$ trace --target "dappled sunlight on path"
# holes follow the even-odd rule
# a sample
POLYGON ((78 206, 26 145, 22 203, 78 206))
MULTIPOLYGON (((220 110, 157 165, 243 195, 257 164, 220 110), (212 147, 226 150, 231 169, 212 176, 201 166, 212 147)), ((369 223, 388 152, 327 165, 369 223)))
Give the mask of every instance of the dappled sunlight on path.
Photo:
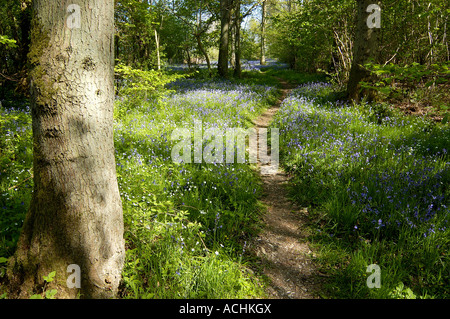
MULTIPOLYGON (((269 278, 271 282, 267 292, 269 298, 296 299, 315 298, 318 284, 318 280, 312 260, 313 254, 308 244, 304 227, 307 217, 307 210, 298 207, 288 199, 285 185, 288 181, 288 177, 280 170, 267 170, 268 164, 258 163, 258 167, 263 183, 264 194, 261 201, 268 208, 264 218, 264 230, 251 242, 250 251, 257 256, 257 263, 261 265, 262 273, 269 278)), ((283 85, 282 96, 273 107, 269 109, 254 122, 257 129, 268 127, 283 100, 291 92, 286 82, 280 81, 283 85)))

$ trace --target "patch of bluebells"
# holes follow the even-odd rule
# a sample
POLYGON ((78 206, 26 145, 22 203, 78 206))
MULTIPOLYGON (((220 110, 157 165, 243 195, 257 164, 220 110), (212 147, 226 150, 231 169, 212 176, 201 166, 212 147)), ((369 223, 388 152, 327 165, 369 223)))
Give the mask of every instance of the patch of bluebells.
MULTIPOLYGON (((151 103, 135 108, 127 115, 129 118, 124 125, 123 119, 116 121, 115 130, 115 137, 117 154, 122 154, 125 160, 133 158, 140 163, 144 162, 158 164, 157 157, 163 162, 171 160, 171 151, 174 144, 170 139, 171 132, 177 128, 186 128, 190 129, 193 137, 194 129, 194 123, 202 121, 203 129, 214 128, 222 130, 229 128, 247 128, 249 118, 255 118, 268 104, 268 99, 276 93, 276 88, 262 85, 248 85, 234 84, 229 81, 193 80, 178 80, 169 86, 177 92, 163 99, 162 103, 163 107, 156 103, 151 103), (132 151, 125 154, 121 151, 126 148, 132 151)), ((207 144, 205 140, 203 147, 207 144)))
MULTIPOLYGON (((248 71, 259 71, 266 68, 279 69, 286 69, 290 66, 288 64, 279 62, 273 59, 267 59, 265 65, 261 65, 259 60, 251 60, 241 59, 241 69, 248 71)), ((185 71, 189 69, 189 64, 175 64, 168 66, 168 69, 175 71, 185 71)), ((195 64, 193 68, 203 69, 207 69, 207 63, 201 63, 199 64, 195 64)), ((217 61, 212 61, 210 65, 214 68, 218 67, 217 66, 217 61)), ((232 67, 230 63, 228 67, 232 67)))
POLYGON ((266 64, 262 65, 261 64, 259 60, 242 60, 241 65, 242 70, 251 71, 258 71, 263 70, 269 68, 277 70, 286 69, 290 66, 289 65, 285 63, 281 63, 273 59, 266 59, 266 64))
POLYGON ((404 227, 414 229, 420 228, 422 232, 434 223, 436 218, 441 219, 440 231, 445 231, 449 225, 449 199, 443 187, 449 180, 449 170, 444 168, 437 169, 423 165, 422 161, 414 160, 416 168, 405 171, 396 171, 396 168, 388 168, 381 172, 375 173, 360 188, 355 185, 347 189, 351 204, 359 207, 363 219, 370 222, 372 228, 379 229, 385 227, 391 232, 396 233, 398 229, 404 227))
MULTIPOLYGON (((272 126, 280 128, 280 152, 287 170, 305 182, 296 190, 301 193, 306 184, 321 194, 320 200, 341 196, 339 201, 345 200, 346 209, 355 213, 358 225, 352 224, 346 226, 355 230, 377 233, 383 232, 384 236, 394 236, 405 227, 416 231, 424 236, 447 231, 449 226, 450 194, 448 188, 450 184, 450 169, 448 151, 450 144, 450 129, 446 127, 430 130, 428 125, 424 120, 397 116, 386 117, 379 123, 375 123, 369 119, 367 110, 347 105, 343 102, 334 102, 328 98, 334 89, 327 83, 309 83, 298 87, 283 102, 272 126)), ((340 212, 329 212, 338 216, 340 212)))
MULTIPOLYGON (((247 220, 258 195, 259 186, 255 184, 249 166, 245 164, 206 163, 177 164, 172 161, 171 152, 176 141, 171 140, 172 131, 177 128, 188 128, 193 136, 195 122, 202 121, 203 129, 214 128, 224 130, 228 128, 247 128, 251 119, 257 117, 262 110, 269 105, 269 101, 276 93, 276 88, 260 85, 243 85, 226 81, 194 80, 180 80, 169 86, 174 91, 159 102, 150 102, 128 110, 123 117, 115 119, 115 139, 116 157, 119 186, 125 203, 131 207, 145 209, 150 195, 155 195, 159 201, 169 201, 181 209, 190 210, 190 217, 202 223, 209 236, 215 236, 220 232, 220 236, 231 235, 233 231, 239 231, 239 226, 247 220), (221 225, 216 225, 216 214, 225 211, 232 213, 221 219, 221 225)), ((202 150, 209 142, 204 140, 202 150)), ((226 148, 222 154, 226 155, 226 148)), ((193 152, 196 146, 192 145, 193 152)))

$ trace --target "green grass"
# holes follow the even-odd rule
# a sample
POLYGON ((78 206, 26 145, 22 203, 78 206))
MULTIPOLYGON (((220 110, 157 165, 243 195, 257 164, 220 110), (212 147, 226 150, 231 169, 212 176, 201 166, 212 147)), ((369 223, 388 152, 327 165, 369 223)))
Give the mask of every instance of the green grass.
POLYGON ((403 116, 381 105, 348 105, 336 100, 335 89, 328 84, 314 83, 298 87, 284 103, 271 126, 280 128, 280 156, 285 169, 291 174, 290 193, 293 199, 311 208, 311 227, 314 234, 310 239, 319 251, 318 266, 331 277, 325 286, 324 296, 331 298, 398 298, 406 296, 449 298, 449 267, 450 229, 449 225, 450 173, 448 150, 450 146, 450 130, 448 126, 435 125, 423 119, 403 116), (365 271, 370 264, 378 264, 381 269, 381 289, 369 289, 365 283, 369 274, 365 271))
POLYGON ((147 101, 132 109, 121 109, 120 101, 116 108, 117 120, 115 133, 119 185, 124 202, 124 215, 126 223, 127 261, 123 276, 123 298, 240 298, 262 296, 261 284, 256 277, 249 276, 242 255, 246 240, 258 231, 258 218, 261 212, 258 201, 261 189, 258 177, 249 165, 243 164, 177 164, 172 162, 170 155, 174 142, 169 137, 174 128, 188 128, 192 130, 194 121, 202 121, 205 129, 212 126, 221 128, 236 127, 248 127, 253 119, 268 107, 278 91, 266 86, 204 80, 182 80, 175 87, 177 92, 169 96, 159 104, 147 101))
MULTIPOLYGON (((197 79, 179 80, 170 86, 174 92, 158 100, 128 97, 116 101, 114 130, 118 182, 123 204, 126 246, 126 259, 120 291, 121 298, 252 298, 264 296, 263 282, 250 272, 245 250, 246 241, 259 231, 262 208, 258 201, 261 191, 260 180, 253 168, 246 164, 177 164, 171 160, 171 151, 176 141, 171 141, 171 133, 176 128, 193 128, 194 121, 202 121, 204 131, 211 126, 223 129, 235 127, 245 128, 279 96, 279 91, 264 81, 257 85, 235 80, 228 81, 197 79)), ((2 210, 0 217, 0 250, 2 277, 7 264, 3 262, 13 254, 18 237, 30 200, 32 187, 31 170, 32 165, 31 140, 31 120, 29 112, 2 109, 2 136, 8 137, 2 141, 0 185, 1 189, 0 206, 2 210)))
MULTIPOLYGON (((318 252, 316 262, 322 272, 329 276, 321 295, 326 298, 449 298, 449 255, 450 241, 448 213, 449 201, 449 127, 398 114, 385 104, 348 105, 336 100, 343 95, 328 84, 308 84, 298 88, 285 100, 272 126, 280 129, 280 157, 283 167, 291 175, 290 196, 301 205, 310 207, 311 242, 318 252), (368 289, 366 267, 375 263, 381 267, 381 288, 368 289)), ((321 76, 299 74, 292 71, 267 68, 261 72, 243 72, 243 80, 192 79, 180 80, 169 86, 176 91, 156 101, 133 97, 116 101, 114 130, 118 181, 123 204, 126 245, 126 259, 120 291, 121 298, 264 298, 264 282, 249 269, 252 265, 245 253, 246 242, 260 230, 260 215, 264 211, 258 200, 261 194, 260 180, 253 167, 242 164, 175 164, 170 157, 174 142, 170 137, 174 128, 193 128, 194 121, 202 121, 204 128, 250 127, 253 120, 280 96, 279 84, 273 77, 286 78, 290 84, 300 84, 321 80, 321 76)), ((21 104, 13 108, 1 108, 0 145, 0 276, 4 275, 7 258, 13 254, 22 224, 29 205, 33 186, 32 169, 31 119, 28 109, 21 104)))
POLYGON ((306 83, 318 81, 326 81, 326 75, 317 73, 301 73, 291 69, 284 69, 268 67, 268 68, 263 69, 262 73, 267 77, 277 78, 281 78, 290 84, 295 85, 300 85, 306 83))

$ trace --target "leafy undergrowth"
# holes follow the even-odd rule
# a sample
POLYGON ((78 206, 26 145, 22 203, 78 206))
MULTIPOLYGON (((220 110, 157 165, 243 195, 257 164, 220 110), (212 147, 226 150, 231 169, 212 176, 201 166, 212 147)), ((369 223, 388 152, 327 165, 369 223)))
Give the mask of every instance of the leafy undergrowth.
POLYGON ((335 91, 329 84, 317 82, 300 86, 284 101, 271 126, 280 128, 280 156, 285 168, 291 175, 290 192, 294 200, 311 208, 311 227, 314 231, 311 241, 315 243, 320 251, 318 262, 324 272, 331 276, 323 296, 334 298, 384 298, 421 297, 448 298, 450 283, 449 267, 450 229, 449 207, 450 203, 450 165, 448 152, 450 148, 450 129, 448 125, 436 125, 421 118, 405 116, 379 105, 351 105, 335 100, 335 91), (370 289, 365 282, 368 277, 367 267, 372 264, 379 265, 381 272, 381 288, 370 289))
MULTIPOLYGON (((31 192, 33 183, 32 174, 32 146, 31 117, 29 108, 24 104, 17 104, 8 108, 0 107, 0 153, 0 257, 5 256, 7 257, 13 253, 25 215, 29 206, 31 192)), ((3 271, 0 267, 0 277, 3 271)))
POLYGON ((204 131, 209 128, 223 129, 236 127, 245 128, 251 125, 251 121, 270 105, 278 93, 275 88, 262 85, 251 85, 220 81, 184 79, 170 86, 176 92, 164 98, 159 105, 146 100, 134 108, 122 108, 119 102, 116 108, 115 142, 118 178, 124 204, 127 246, 127 260, 123 275, 122 297, 127 298, 247 298, 262 296, 261 282, 247 271, 243 254, 247 238, 258 231, 260 208, 257 200, 261 190, 258 177, 248 164, 200 163, 190 163, 175 164, 171 158, 171 151, 176 141, 171 140, 171 133, 176 128, 187 128, 193 133, 195 123, 201 123, 204 131))
POLYGON ((447 63, 433 64, 429 66, 414 63, 402 66, 393 64, 379 65, 370 63, 366 65, 371 72, 379 79, 372 83, 362 83, 363 87, 369 88, 375 90, 383 101, 391 103, 391 107, 399 109, 406 114, 419 115, 445 124, 450 122, 450 87, 448 81, 450 63, 446 62, 447 63))

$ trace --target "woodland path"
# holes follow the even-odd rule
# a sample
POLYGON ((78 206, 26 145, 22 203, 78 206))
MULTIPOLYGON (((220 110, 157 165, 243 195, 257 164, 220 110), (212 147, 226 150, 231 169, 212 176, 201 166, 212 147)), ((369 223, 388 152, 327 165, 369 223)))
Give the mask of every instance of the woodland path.
MULTIPOLYGON (((250 252, 255 256, 263 274, 269 278, 270 282, 267 293, 269 298, 280 299, 306 299, 317 298, 315 293, 318 288, 318 280, 317 273, 312 262, 313 253, 310 249, 307 239, 305 224, 308 218, 308 212, 306 208, 301 208, 288 199, 287 191, 285 187, 288 181, 288 176, 279 168, 277 172, 265 173, 260 169, 265 166, 258 162, 258 171, 263 182, 263 196, 260 201, 268 208, 263 218, 264 229, 249 245, 250 252)), ((279 79, 282 85, 282 95, 280 99, 254 122, 256 128, 267 128, 284 100, 292 88, 284 81, 279 79)))

